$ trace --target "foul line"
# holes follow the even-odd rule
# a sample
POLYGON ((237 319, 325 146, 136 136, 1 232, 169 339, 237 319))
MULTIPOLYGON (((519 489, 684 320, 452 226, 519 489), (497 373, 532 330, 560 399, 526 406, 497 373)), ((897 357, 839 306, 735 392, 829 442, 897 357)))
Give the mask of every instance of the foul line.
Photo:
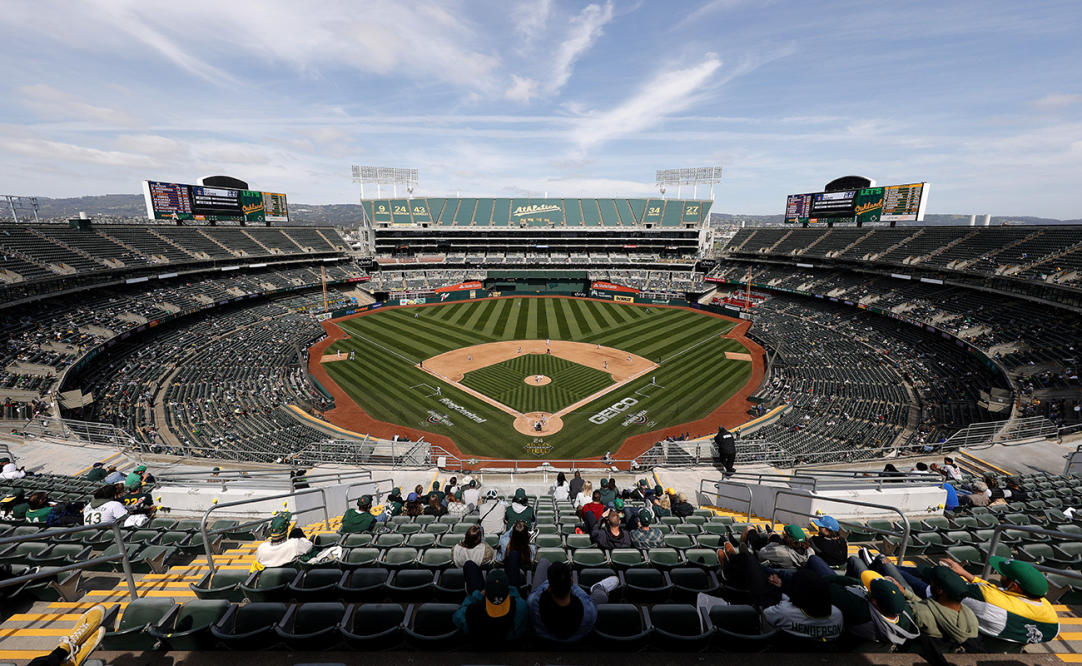
POLYGON ((605 395, 654 370, 659 367, 656 363, 633 375, 628 377, 621 381, 603 389, 565 408, 554 414, 554 416, 560 417, 605 395))
MULTIPOLYGON (((675 358, 688 352, 713 340, 720 336, 712 335, 703 340, 693 344, 675 353, 667 358, 675 358)), ((724 337, 729 332, 726 332, 719 337, 724 337)))
POLYGON ((359 338, 396 356, 412 365, 417 365, 417 361, 409 358, 401 354, 394 350, 388 348, 364 336, 358 335, 353 336, 359 338))

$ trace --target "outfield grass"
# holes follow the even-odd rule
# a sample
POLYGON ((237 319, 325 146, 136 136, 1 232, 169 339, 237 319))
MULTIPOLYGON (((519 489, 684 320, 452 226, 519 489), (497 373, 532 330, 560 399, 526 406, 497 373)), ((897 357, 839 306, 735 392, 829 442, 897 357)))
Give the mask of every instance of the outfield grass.
POLYGON ((465 374, 461 383, 482 393, 522 413, 538 411, 554 413, 614 383, 610 374, 553 356, 541 354, 527 354, 474 371, 465 374), (544 375, 552 378, 552 383, 540 386, 529 384, 523 380, 538 375, 544 375))
POLYGON ((721 337, 734 323, 688 310, 646 307, 569 298, 505 298, 379 311, 338 324, 351 339, 336 342, 326 353, 356 351, 356 361, 337 361, 324 366, 331 377, 373 418, 449 436, 464 453, 505 458, 534 458, 523 450, 534 439, 514 431, 510 415, 413 367, 419 361, 453 349, 491 341, 546 338, 594 343, 620 349, 663 363, 656 370, 564 416, 564 429, 544 440, 553 447, 549 458, 589 457, 616 450, 628 436, 702 418, 741 388, 751 375, 751 362, 725 359, 725 351, 747 352, 739 342, 721 337), (598 425, 589 418, 624 398, 638 401, 626 414, 644 412, 641 424, 619 417, 598 425), (444 398, 485 420, 478 424, 440 401, 444 398), (428 423, 430 411, 449 416, 452 426, 428 423), (441 396, 433 395, 439 385, 441 396))

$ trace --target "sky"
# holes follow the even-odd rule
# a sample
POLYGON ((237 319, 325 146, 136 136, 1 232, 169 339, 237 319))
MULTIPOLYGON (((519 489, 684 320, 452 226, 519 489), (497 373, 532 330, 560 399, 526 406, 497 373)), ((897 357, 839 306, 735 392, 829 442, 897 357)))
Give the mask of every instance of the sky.
POLYGON ((884 184, 931 182, 928 212, 1082 218, 1076 197, 1082 166, 1082 3, 1001 1, 913 2, 725 0, 571 2, 567 0, 380 0, 340 2, 90 0, 59 2, 7 3, 0 22, 0 193, 56 197, 139 192, 142 179, 192 183, 203 175, 228 174, 299 203, 353 203, 360 195, 350 176, 351 164, 418 168, 421 182, 414 195, 648 196, 656 194, 655 169, 723 165, 714 212, 781 214, 787 194, 819 190, 834 177, 858 173, 884 184))

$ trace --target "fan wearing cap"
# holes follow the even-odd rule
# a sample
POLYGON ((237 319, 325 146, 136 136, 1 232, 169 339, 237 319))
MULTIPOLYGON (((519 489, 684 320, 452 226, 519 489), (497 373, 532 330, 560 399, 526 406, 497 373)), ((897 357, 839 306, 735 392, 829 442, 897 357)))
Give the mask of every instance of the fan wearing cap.
POLYGON ((404 505, 404 501, 401 494, 401 489, 394 486, 386 498, 386 509, 390 514, 390 516, 396 516, 401 514, 404 505))
POLYGON ((85 478, 90 481, 100 482, 104 480, 108 473, 103 462, 95 462, 89 471, 87 471, 85 478))
POLYGON ((794 569, 804 566, 812 555, 805 532, 799 525, 789 524, 784 527, 780 535, 776 533, 770 532, 765 535, 759 532, 751 525, 746 528, 741 538, 742 544, 746 544, 756 551, 757 558, 765 566, 776 569, 794 569))
POLYGON ((512 501, 505 511, 504 519, 507 527, 513 526, 515 522, 522 520, 531 526, 536 522, 534 510, 530 505, 524 489, 519 487, 515 492, 512 501))
POLYGON ((616 499, 613 503, 613 508, 608 509, 597 523, 592 528, 590 540, 602 550, 610 550, 616 548, 629 548, 633 546, 629 532, 621 524, 621 511, 615 507, 618 501, 622 510, 623 500, 616 499))
POLYGON ((978 637, 979 629, 978 621, 973 611, 961 602, 967 595, 966 583, 961 577, 950 569, 941 565, 932 567, 924 565, 918 567, 919 575, 930 584, 931 598, 922 599, 902 584, 900 588, 912 610, 918 626, 925 635, 935 640, 939 649, 953 651, 970 647, 965 644, 978 637))
POLYGON ((295 528, 290 532, 291 512, 285 511, 274 515, 271 521, 269 539, 259 545, 256 551, 255 568, 277 567, 287 565, 293 562, 298 558, 309 553, 313 548, 313 543, 305 537, 304 533, 299 528, 295 528))
POLYGON ((475 511, 480 502, 481 493, 476 480, 470 479, 461 493, 461 500, 466 506, 469 512, 475 511))
POLYGON ((863 639, 898 646, 918 637, 920 632, 911 610, 899 586, 875 571, 867 570, 862 572, 859 580, 843 576, 831 577, 831 603, 842 612, 847 631, 863 639))
POLYGON ((824 560, 829 566, 841 566, 845 564, 848 558, 848 545, 846 541, 840 534, 840 525, 836 519, 831 516, 825 515, 810 521, 817 529, 817 534, 808 539, 812 548, 818 556, 824 560))
POLYGON ((994 556, 989 558, 992 568, 1002 576, 998 585, 969 573, 958 563, 952 560, 941 560, 941 564, 948 567, 969 583, 966 588, 966 597, 961 602, 973 611, 977 618, 981 634, 1016 643, 1040 643, 1052 640, 1059 632, 1058 616, 1053 606, 1045 597, 1049 588, 1047 579, 1030 563, 994 556))
POLYGON ((695 508, 692 504, 688 502, 686 494, 682 492, 680 492, 675 495, 675 501, 672 503, 671 510, 672 515, 678 517, 687 517, 693 515, 695 508))
POLYGON ((339 532, 342 534, 354 534, 367 532, 371 532, 376 523, 376 516, 371 513, 373 500, 372 496, 367 494, 362 496, 358 499, 356 509, 350 508, 343 514, 341 526, 339 532))
POLYGON ((479 516, 479 522, 485 534, 500 534, 504 532, 504 517, 507 507, 507 503, 501 500, 498 489, 489 487, 485 493, 484 500, 478 505, 477 512, 479 516))
POLYGON ((126 477, 124 481, 125 487, 128 490, 137 489, 143 485, 145 473, 147 469, 145 465, 139 465, 130 473, 126 477))
POLYGON ((601 497, 601 501, 603 505, 607 506, 615 500, 619 495, 615 479, 610 477, 607 481, 603 480, 600 487, 601 497))
POLYGON ((9 456, 0 456, 0 478, 11 480, 22 478, 26 476, 26 472, 22 468, 18 468, 9 456))
POLYGON ((420 496, 417 492, 412 492, 407 495, 405 503, 403 507, 403 512, 410 518, 423 514, 424 508, 420 500, 420 496))
POLYGON ((664 546, 664 533, 659 529, 651 527, 651 523, 655 521, 652 513, 649 509, 643 508, 638 511, 638 528, 631 532, 631 539, 634 547, 643 550, 664 546))
POLYGON ((467 586, 472 588, 452 619, 455 625, 476 642, 483 645, 517 640, 526 634, 528 617, 527 605, 516 587, 510 585, 506 572, 502 569, 492 569, 484 580, 483 589, 477 589, 470 576, 467 580, 467 586))

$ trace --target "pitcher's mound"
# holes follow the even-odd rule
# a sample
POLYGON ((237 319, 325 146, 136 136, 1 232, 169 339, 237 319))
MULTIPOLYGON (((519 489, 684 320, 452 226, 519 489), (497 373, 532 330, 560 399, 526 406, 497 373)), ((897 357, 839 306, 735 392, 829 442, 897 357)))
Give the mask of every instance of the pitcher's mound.
POLYGON ((531 375, 524 378, 524 382, 529 385, 536 386, 540 386, 547 385, 553 381, 550 377, 543 375, 531 375))
POLYGON ((518 416, 514 421, 514 428, 522 434, 538 436, 551 435, 561 430, 563 426, 562 418, 544 412, 531 412, 518 416), (536 428, 538 423, 541 423, 540 429, 536 428), (545 419, 542 424, 542 417, 545 419))

